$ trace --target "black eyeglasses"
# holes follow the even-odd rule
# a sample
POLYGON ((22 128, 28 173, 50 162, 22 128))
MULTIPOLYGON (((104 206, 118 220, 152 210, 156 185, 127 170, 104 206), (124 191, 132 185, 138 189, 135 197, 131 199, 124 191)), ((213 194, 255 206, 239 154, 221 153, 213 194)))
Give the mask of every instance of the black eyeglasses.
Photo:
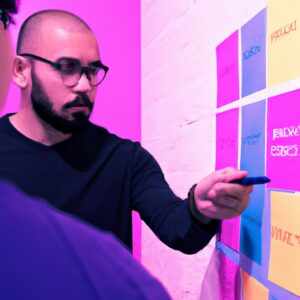
POLYGON ((107 66, 103 65, 100 61, 96 61, 92 63, 87 67, 83 67, 78 59, 72 58, 61 58, 56 61, 58 62, 53 62, 41 57, 28 53, 18 54, 21 56, 27 56, 39 61, 49 64, 59 72, 62 78, 63 82, 66 86, 71 87, 75 86, 79 81, 83 73, 85 73, 91 85, 92 86, 96 86, 100 84, 104 79, 109 69, 107 66))

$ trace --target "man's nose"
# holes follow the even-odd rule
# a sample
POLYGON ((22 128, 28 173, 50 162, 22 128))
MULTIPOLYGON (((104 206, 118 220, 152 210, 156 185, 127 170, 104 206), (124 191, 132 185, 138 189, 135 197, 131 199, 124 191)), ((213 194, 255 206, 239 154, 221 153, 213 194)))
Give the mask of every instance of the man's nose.
POLYGON ((78 82, 74 87, 74 91, 86 93, 92 90, 92 86, 89 79, 89 74, 88 76, 87 71, 84 71, 81 76, 78 82))

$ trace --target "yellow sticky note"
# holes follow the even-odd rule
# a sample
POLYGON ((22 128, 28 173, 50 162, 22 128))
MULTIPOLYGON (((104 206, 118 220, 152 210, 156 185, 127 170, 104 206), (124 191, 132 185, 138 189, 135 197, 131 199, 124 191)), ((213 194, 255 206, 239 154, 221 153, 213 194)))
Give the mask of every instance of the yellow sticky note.
POLYGON ((290 0, 286 1, 278 0, 270 0, 268 6, 268 24, 267 33, 268 65, 267 80, 268 86, 273 86, 295 78, 300 76, 300 61, 299 57, 300 49, 300 0, 290 0))
POLYGON ((268 289, 247 273, 243 271, 241 271, 242 282, 244 294, 244 300, 258 300, 256 299, 263 300, 268 300, 269 298, 269 293, 268 289))
POLYGON ((300 195, 298 194, 282 192, 271 192, 271 247, 269 273, 269 280, 289 291, 299 296, 300 296, 300 216, 299 218, 300 211, 300 195))

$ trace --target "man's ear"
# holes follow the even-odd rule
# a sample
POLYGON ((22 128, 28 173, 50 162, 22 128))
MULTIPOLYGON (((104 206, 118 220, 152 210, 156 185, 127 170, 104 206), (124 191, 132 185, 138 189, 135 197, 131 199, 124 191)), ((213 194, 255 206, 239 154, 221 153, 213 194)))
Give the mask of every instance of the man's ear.
POLYGON ((17 55, 14 59, 13 63, 12 74, 12 81, 22 89, 26 89, 29 84, 31 80, 31 66, 27 60, 23 57, 17 55))

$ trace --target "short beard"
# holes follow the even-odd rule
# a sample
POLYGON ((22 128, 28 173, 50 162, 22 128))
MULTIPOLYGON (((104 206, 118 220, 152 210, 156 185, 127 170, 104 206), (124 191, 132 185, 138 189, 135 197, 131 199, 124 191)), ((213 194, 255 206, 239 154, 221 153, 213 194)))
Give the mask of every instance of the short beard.
MULTIPOLYGON (((90 114, 87 115, 82 112, 76 112, 72 114, 73 119, 70 120, 64 117, 53 110, 53 105, 50 99, 46 94, 42 86, 33 69, 32 70, 32 83, 31 100, 32 106, 37 115, 44 121, 57 130, 64 133, 74 133, 79 131, 85 128, 89 124, 89 120, 90 114)), ((66 104, 62 107, 62 111, 72 107, 79 106, 87 106, 91 112, 93 108, 93 104, 90 100, 85 94, 82 94, 75 99, 75 100, 71 102, 66 104)))

